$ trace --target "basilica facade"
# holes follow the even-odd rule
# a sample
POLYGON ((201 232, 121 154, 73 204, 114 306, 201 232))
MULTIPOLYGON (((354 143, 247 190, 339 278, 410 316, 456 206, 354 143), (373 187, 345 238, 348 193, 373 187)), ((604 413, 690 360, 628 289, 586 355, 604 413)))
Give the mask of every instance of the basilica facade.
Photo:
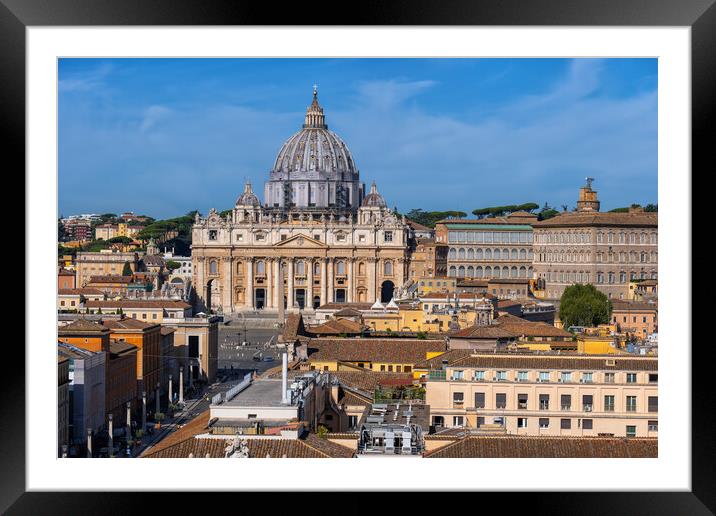
POLYGON ((329 130, 314 87, 312 104, 308 107, 302 128, 285 142, 279 151, 264 188, 264 203, 259 200, 250 183, 246 184, 231 213, 223 217, 213 208, 205 218, 197 215, 192 234, 193 283, 196 289, 198 309, 229 313, 257 310, 278 310, 281 302, 287 310, 311 310, 330 302, 389 302, 407 278, 411 229, 404 218, 392 214, 374 182, 367 194, 352 155, 340 137, 329 130))

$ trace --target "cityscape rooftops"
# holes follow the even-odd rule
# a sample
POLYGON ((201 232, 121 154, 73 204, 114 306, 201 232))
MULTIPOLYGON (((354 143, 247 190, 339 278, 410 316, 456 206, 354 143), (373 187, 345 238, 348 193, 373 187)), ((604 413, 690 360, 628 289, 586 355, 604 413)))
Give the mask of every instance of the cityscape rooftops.
POLYGON ((616 212, 564 212, 548 219, 536 222, 534 224, 535 229, 558 227, 605 226, 638 227, 658 227, 658 212, 637 212, 624 213, 616 212))
POLYGON ((118 300, 89 300, 84 303, 87 308, 145 308, 182 309, 187 309, 192 308, 190 304, 179 300, 163 299, 120 299, 118 300))
POLYGON ((398 339, 381 339, 377 338, 365 339, 320 339, 310 339, 307 345, 308 349, 308 360, 315 362, 326 361, 375 362, 398 363, 412 364, 424 360, 428 353, 444 352, 447 348, 444 340, 398 339))

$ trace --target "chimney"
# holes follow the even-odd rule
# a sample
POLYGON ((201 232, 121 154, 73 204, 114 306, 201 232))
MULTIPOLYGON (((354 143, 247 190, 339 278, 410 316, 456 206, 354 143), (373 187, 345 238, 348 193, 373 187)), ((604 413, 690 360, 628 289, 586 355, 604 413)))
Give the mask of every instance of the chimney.
POLYGON ((287 375, 288 355, 284 352, 282 355, 282 399, 281 403, 285 405, 289 404, 287 396, 287 375))

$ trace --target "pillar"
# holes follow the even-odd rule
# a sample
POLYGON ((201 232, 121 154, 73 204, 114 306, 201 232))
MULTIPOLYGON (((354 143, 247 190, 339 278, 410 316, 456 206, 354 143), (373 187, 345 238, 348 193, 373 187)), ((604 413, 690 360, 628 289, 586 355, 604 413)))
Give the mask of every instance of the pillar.
POLYGON ((371 257, 367 261, 367 302, 374 303, 375 299, 376 287, 376 259, 371 257))
POLYGON ((191 363, 189 363, 189 387, 192 388, 193 386, 193 364, 191 363))
POLYGON ((93 457, 92 444, 92 429, 88 427, 87 432, 87 455, 88 459, 93 457))
POLYGON ((156 386, 155 402, 156 408, 155 413, 157 413, 161 412, 160 405, 160 385, 158 382, 156 386))
POLYGON ((350 304, 354 300, 353 296, 354 280, 353 276, 354 270, 354 260, 352 257, 347 260, 347 276, 346 295, 346 299, 350 304))
POLYGON ((108 427, 109 439, 108 443, 109 453, 109 457, 113 457, 113 414, 111 413, 109 414, 108 415, 108 427))
POLYGON ((184 400, 183 395, 183 366, 179 366, 179 403, 183 404, 184 400))
POLYGON ((222 301, 224 313, 228 313, 233 312, 232 291, 233 291, 232 270, 232 257, 224 257, 223 260, 224 265, 223 284, 223 297, 222 301))
POLYGON ((306 307, 313 310, 313 263, 312 259, 306 260, 306 267, 308 268, 306 276, 307 276, 306 301, 306 307))
POLYGON ((168 397, 169 403, 173 403, 173 387, 172 376, 171 373, 168 377, 168 397))
POLYGON ((274 308, 279 309, 279 304, 280 292, 282 292, 282 285, 280 285, 280 259, 275 259, 272 264, 272 281, 273 287, 272 292, 273 304, 274 308))
POLYGON ((330 303, 335 301, 334 293, 334 286, 335 282, 334 271, 334 263, 333 258, 329 258, 327 266, 328 269, 327 274, 327 302, 330 303))
POLYGON ((321 274, 320 297, 320 304, 322 305, 326 304, 327 300, 327 259, 321 259, 321 274))
POLYGON ((126 405, 127 410, 126 425, 127 439, 131 439, 131 402, 127 400, 126 405))
POLYGON ((246 288, 245 306, 250 309, 254 309, 254 301, 253 272, 253 258, 249 258, 246 263, 247 267, 246 274, 247 281, 246 282, 247 287, 246 288))
POLYGON ((266 261, 266 279, 265 308, 273 308, 273 292, 274 288, 273 281, 274 271, 273 267, 274 267, 272 258, 268 258, 266 261))
POLYGON ((288 261, 288 291, 287 295, 288 301, 287 306, 289 310, 295 308, 295 302, 294 279, 294 259, 290 258, 288 261))

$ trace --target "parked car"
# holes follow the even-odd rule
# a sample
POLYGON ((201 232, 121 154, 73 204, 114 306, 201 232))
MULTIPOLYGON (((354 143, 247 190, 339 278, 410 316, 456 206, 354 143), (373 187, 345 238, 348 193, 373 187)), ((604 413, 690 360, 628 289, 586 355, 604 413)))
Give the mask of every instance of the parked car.
POLYGON ((265 362, 270 362, 274 360, 275 359, 271 356, 267 356, 263 358, 264 363, 265 362))

